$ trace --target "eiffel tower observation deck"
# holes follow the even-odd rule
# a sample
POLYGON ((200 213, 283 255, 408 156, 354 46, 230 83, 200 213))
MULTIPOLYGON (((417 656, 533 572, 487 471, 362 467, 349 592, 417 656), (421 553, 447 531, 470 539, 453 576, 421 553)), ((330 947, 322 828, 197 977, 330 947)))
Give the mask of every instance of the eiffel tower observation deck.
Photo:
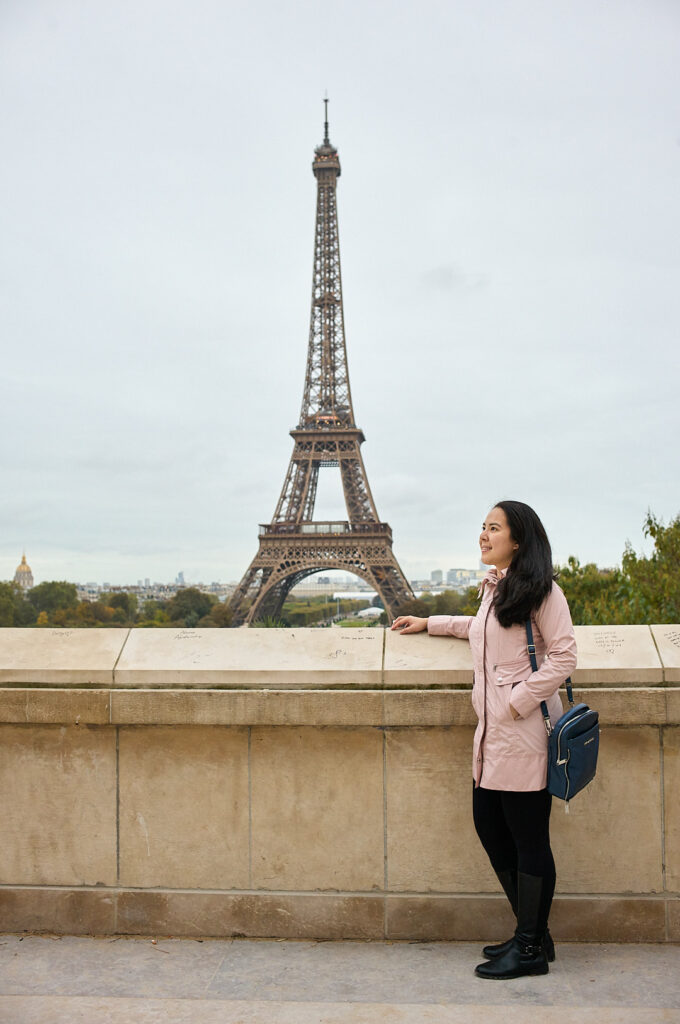
POLYGON ((392 551, 392 532, 388 523, 380 521, 370 488, 360 449, 365 437, 355 420, 351 396, 345 337, 336 194, 341 168, 337 149, 330 143, 326 100, 323 143, 316 148, 312 167, 317 183, 317 198, 310 325, 306 373, 299 422, 290 433, 295 443, 280 496, 271 523, 259 526, 259 550, 231 598, 234 627, 269 617, 278 617, 288 592, 303 579, 321 570, 342 569, 361 577, 379 593, 389 617, 395 617, 401 605, 415 597, 392 551), (314 516, 319 470, 339 467, 348 519, 340 521, 316 521, 314 516))

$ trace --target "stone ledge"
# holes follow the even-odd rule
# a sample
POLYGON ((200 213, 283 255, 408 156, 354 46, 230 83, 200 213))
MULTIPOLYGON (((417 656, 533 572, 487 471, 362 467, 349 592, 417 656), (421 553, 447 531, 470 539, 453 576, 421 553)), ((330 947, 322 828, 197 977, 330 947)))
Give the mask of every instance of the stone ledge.
MULTIPOLYGON (((512 930, 512 918, 504 896, 475 894, 434 896, 337 893, 293 893, 217 892, 176 890, 86 889, 27 887, 0 887, 0 919, 4 932, 45 932, 81 935, 171 935, 175 937, 245 937, 315 939, 384 939, 422 941, 467 941, 499 938, 512 930)), ((604 894, 574 897, 556 895, 551 916, 551 931, 557 941, 677 942, 680 898, 622 897, 604 894)))
MULTIPOLYGON (((273 690, 98 689, 27 687, 0 688, 0 722, 11 724, 96 725, 208 725, 355 726, 401 727, 474 726, 476 721, 468 690, 273 690)), ((576 702, 584 701, 599 712, 601 725, 680 725, 680 688, 577 688, 573 691, 576 702)))
POLYGON ((0 632, 0 685, 8 683, 83 686, 113 686, 113 669, 131 631, 126 628, 76 629, 1 627, 0 632))
MULTIPOLYGON (((453 689, 472 686, 472 667, 468 642, 451 637, 405 636, 387 629, 196 629, 69 629, 4 627, 0 632, 0 684, 32 686, 109 687, 125 689, 293 689, 453 689)), ((680 684, 680 625, 575 626, 580 659, 572 678, 577 686, 645 687, 680 684)))
POLYGON ((344 629, 324 630, 308 629, 195 629, 133 630, 114 671, 114 686, 123 688, 180 686, 184 688, 210 688, 223 687, 264 689, 347 687, 377 688, 381 686, 384 631, 373 629, 344 629))
POLYGON ((651 625, 650 629, 659 654, 660 659, 664 669, 664 678, 666 683, 680 683, 680 625, 651 625))

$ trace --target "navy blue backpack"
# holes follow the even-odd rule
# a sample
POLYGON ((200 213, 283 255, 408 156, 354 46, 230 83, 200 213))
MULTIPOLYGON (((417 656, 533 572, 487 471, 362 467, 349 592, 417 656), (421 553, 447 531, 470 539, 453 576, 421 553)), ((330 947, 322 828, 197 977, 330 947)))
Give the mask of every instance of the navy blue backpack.
MULTIPOLYGON (((596 773, 599 744, 599 715, 585 703, 574 704, 571 677, 565 683, 570 706, 552 727, 545 700, 540 703, 548 736, 548 767, 547 788, 552 795, 566 801, 565 810, 569 810, 569 801, 593 779, 596 773)), ((527 619, 526 628, 529 655, 533 672, 537 671, 536 650, 533 641, 531 622, 527 619)))

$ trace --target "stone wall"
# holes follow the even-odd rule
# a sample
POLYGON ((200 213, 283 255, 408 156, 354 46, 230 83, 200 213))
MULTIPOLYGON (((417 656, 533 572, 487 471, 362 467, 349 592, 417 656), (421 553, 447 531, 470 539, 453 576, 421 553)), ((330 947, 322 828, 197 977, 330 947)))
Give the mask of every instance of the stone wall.
MULTIPOLYGON (((470 653, 466 641, 424 635, 404 636, 381 629, 219 630, 70 630, 0 629, 0 930, 205 936, 431 939, 483 939, 506 936, 513 927, 508 909, 474 832, 470 814, 472 714, 470 653)), ((599 775, 565 812, 560 800, 553 804, 553 838, 559 878, 551 925, 556 939, 680 942, 680 626, 577 627, 579 666, 574 675, 576 695, 600 711, 602 731, 599 775)))

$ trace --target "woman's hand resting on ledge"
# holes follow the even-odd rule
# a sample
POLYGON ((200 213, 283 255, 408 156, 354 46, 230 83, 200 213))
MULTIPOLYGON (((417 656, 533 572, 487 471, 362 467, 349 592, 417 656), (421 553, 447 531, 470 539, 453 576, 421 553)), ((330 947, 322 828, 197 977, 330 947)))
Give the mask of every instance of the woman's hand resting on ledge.
POLYGON ((428 619, 411 615, 404 615, 396 618, 391 625, 392 630, 399 630, 400 633, 416 633, 427 629, 428 619))

